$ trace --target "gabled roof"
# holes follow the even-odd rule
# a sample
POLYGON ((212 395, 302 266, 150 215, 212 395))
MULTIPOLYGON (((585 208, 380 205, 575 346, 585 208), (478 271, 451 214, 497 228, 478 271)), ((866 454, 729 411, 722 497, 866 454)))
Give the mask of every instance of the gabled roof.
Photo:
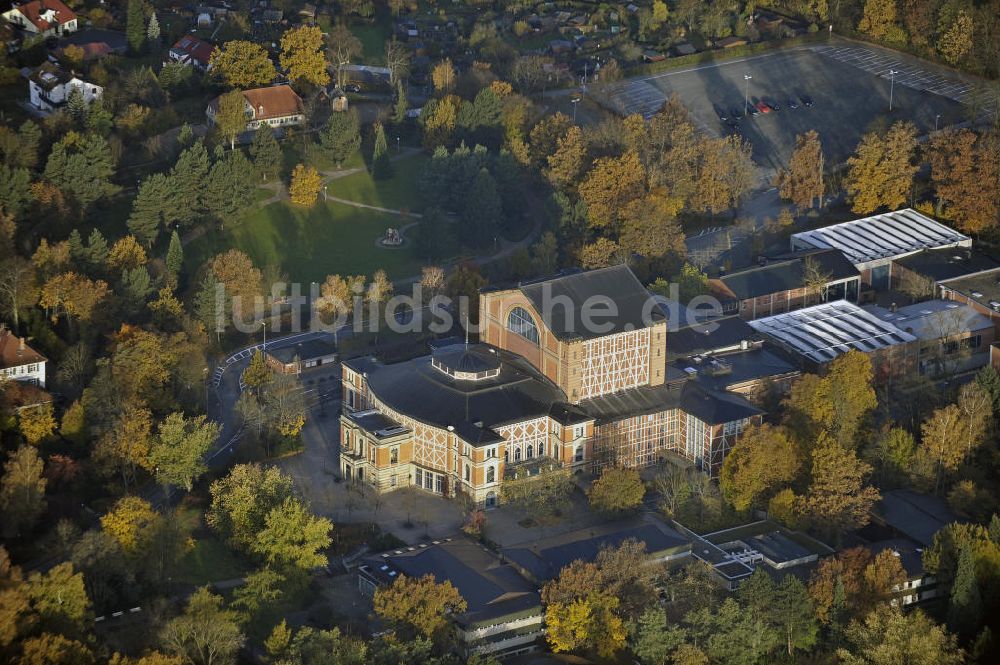
POLYGON ((835 282, 859 276, 859 270, 837 249, 810 250, 785 255, 766 265, 732 273, 719 277, 718 281, 738 300, 748 299, 805 287, 808 268, 812 265, 818 273, 827 277, 827 283, 835 282))
POLYGON ((521 284, 517 287, 527 297, 552 333, 560 340, 595 338, 648 327, 663 320, 663 313, 654 305, 652 297, 627 266, 620 265, 583 272, 573 272, 552 278, 521 284), (588 330, 583 315, 585 310, 600 330, 588 330))
POLYGON ((20 13, 41 32, 48 30, 55 25, 64 25, 77 18, 77 15, 59 0, 35 0, 14 7, 20 13), (52 22, 43 18, 50 10, 54 13, 52 22))
MULTIPOLYGON (((303 114, 304 110, 302 99, 287 85, 279 85, 271 87, 261 88, 241 91, 248 104, 252 106, 255 120, 265 120, 303 114)), ((213 109, 218 110, 218 96, 209 104, 213 109)))
POLYGON ((48 360, 42 355, 23 342, 23 338, 18 337, 8 330, 4 329, 0 331, 0 370, 35 363, 43 362, 48 360))
POLYGON ((203 66, 207 66, 209 64, 215 45, 208 41, 200 39, 197 36, 188 34, 183 36, 171 47, 171 51, 173 51, 185 54, 192 60, 203 66))

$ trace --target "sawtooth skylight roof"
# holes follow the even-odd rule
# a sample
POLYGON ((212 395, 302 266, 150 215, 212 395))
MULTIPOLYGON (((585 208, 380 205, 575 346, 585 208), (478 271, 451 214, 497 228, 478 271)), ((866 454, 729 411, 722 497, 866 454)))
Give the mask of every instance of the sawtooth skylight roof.
POLYGON ((791 235, 791 245, 793 250, 808 248, 833 248, 841 250, 850 261, 862 269, 868 264, 884 262, 926 249, 960 246, 971 247, 971 238, 912 209, 904 209, 897 211, 841 223, 791 235))
POLYGON ((747 322, 757 331, 770 337, 783 346, 796 352, 817 363, 829 362, 839 355, 854 349, 867 353, 898 344, 916 341, 915 336, 845 300, 840 300, 747 322))

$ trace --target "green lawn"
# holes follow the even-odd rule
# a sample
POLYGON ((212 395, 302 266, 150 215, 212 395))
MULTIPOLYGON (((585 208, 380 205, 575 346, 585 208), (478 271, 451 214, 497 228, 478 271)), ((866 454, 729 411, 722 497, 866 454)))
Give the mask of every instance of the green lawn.
POLYGON ((203 236, 192 243, 185 251, 189 268, 192 272, 213 255, 234 247, 246 252, 257 266, 277 264, 297 283, 322 282, 328 274, 371 274, 379 268, 385 269, 391 277, 398 278, 418 273, 423 262, 408 248, 392 250, 377 248, 376 243, 387 227, 398 227, 412 220, 335 203, 324 204, 322 199, 311 209, 297 208, 286 202, 277 202, 252 211, 225 231, 203 236))
POLYGON ((373 23, 357 23, 350 26, 351 30, 363 44, 363 60, 364 64, 380 66, 385 63, 385 44, 391 37, 391 25, 387 15, 380 15, 373 23))
POLYGON ((213 536, 196 540, 194 548, 184 556, 180 568, 180 577, 178 581, 200 586, 206 584, 242 577, 248 571, 248 566, 229 550, 227 546, 213 536))
POLYGON ((330 181, 328 188, 329 195, 365 204, 394 209, 417 211, 422 210, 423 204, 418 187, 419 175, 427 160, 426 156, 419 154, 392 162, 393 174, 389 179, 377 181, 366 171, 330 181))

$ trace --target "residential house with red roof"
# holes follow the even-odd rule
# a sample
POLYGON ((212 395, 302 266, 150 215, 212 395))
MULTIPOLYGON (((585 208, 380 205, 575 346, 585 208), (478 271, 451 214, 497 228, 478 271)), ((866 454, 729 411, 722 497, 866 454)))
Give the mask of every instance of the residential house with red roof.
POLYGON ((207 71, 210 65, 210 61, 215 45, 194 35, 188 34, 181 37, 170 49, 168 53, 168 62, 173 62, 190 65, 201 71, 207 71))
POLYGON ((59 0, 33 0, 19 4, 15 3, 11 9, 3 13, 3 17, 10 23, 21 28, 27 32, 34 33, 45 37, 62 35, 66 33, 75 32, 78 28, 78 16, 59 0))
MULTIPOLYGON (((242 91, 245 102, 247 118, 247 130, 253 131, 263 125, 274 127, 292 126, 301 124, 305 121, 303 100, 287 85, 279 85, 271 87, 261 88, 242 91)), ((219 97, 211 101, 206 110, 206 115, 210 124, 214 124, 218 107, 219 97)))
POLYGON ((46 368, 47 358, 27 345, 23 337, 18 337, 4 327, 0 326, 0 374, 8 379, 27 382, 44 388, 46 379, 46 368))

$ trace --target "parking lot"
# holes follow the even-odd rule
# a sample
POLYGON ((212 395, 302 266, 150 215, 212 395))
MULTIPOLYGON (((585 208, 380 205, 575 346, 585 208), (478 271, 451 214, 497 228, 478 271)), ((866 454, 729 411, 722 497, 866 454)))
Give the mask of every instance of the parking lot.
POLYGON ((943 75, 930 65, 922 67, 916 59, 892 60, 892 52, 861 46, 833 44, 758 55, 727 63, 711 63, 618 83, 608 91, 608 105, 626 114, 639 113, 648 116, 656 112, 665 99, 676 93, 691 113, 700 130, 713 136, 737 132, 751 142, 755 161, 767 171, 783 167, 792 152, 796 136, 814 128, 819 133, 829 164, 842 163, 854 150, 864 132, 880 119, 912 121, 921 133, 966 120, 964 108, 956 99, 964 99, 969 93, 969 85, 943 75), (742 113, 746 102, 749 106, 764 101, 780 109, 752 117, 733 118, 742 113), (890 68, 898 71, 892 93, 893 109, 889 115, 890 68), (812 106, 803 105, 803 96, 812 102, 812 106), (793 100, 798 108, 789 107, 793 100))

